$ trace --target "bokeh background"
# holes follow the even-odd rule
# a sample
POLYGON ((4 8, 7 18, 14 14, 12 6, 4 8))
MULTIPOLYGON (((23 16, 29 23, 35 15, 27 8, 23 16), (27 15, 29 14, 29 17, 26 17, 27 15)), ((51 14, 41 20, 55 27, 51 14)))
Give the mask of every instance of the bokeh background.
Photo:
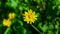
MULTIPOLYGON (((55 34, 59 34, 60 30, 60 0, 0 0, 0 34, 55 34), (36 21, 34 22, 36 23, 31 24, 27 24, 27 22, 24 22, 23 17, 22 19, 23 16, 21 15, 25 13, 23 12, 30 10, 31 9, 36 12, 37 17, 38 16, 36 21), (8 19, 8 15, 10 12, 14 12, 16 15, 16 16, 12 21, 11 19, 12 23, 12 24, 10 28, 9 28, 5 26, 3 26, 2 22, 3 24, 2 20, 3 22, 3 19, 8 19), (6 32, 7 33, 5 33, 5 32, 6 32)), ((32 16, 31 15, 31 17, 32 17, 32 16)))

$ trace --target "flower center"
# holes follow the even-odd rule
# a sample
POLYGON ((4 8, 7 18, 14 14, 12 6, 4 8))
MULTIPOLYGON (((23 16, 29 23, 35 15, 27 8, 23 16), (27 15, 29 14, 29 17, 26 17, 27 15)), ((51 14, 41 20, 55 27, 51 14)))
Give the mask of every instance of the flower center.
POLYGON ((30 14, 28 17, 29 18, 31 18, 30 14))

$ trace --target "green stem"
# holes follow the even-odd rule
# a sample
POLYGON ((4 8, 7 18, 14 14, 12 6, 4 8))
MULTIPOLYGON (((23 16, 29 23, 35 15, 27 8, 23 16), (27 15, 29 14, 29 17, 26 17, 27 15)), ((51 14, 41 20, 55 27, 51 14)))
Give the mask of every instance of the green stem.
POLYGON ((5 34, 7 34, 10 29, 9 26, 4 33, 5 34))
POLYGON ((38 33, 39 31, 39 34, 43 34, 33 25, 31 25, 38 33))

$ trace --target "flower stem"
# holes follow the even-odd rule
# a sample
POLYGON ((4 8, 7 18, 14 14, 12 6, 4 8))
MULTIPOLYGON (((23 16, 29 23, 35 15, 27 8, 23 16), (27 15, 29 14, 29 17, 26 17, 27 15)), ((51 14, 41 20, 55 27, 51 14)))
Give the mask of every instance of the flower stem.
POLYGON ((42 34, 34 25, 30 25, 40 34, 42 34))
POLYGON ((4 33, 5 34, 7 34, 10 29, 9 26, 4 33))

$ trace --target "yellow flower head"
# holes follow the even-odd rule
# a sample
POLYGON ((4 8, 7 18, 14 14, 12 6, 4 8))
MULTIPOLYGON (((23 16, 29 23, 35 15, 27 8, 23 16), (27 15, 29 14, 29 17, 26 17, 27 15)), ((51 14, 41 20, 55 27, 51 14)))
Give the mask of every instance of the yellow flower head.
POLYGON ((13 19, 15 17, 15 13, 9 13, 9 19, 13 19))
POLYGON ((23 13, 24 18, 23 16, 24 20, 25 22, 26 20, 26 22, 31 24, 34 23, 35 20, 37 20, 36 16, 37 17, 35 14, 35 12, 33 12, 30 8, 30 11, 29 9, 27 13, 26 11, 24 15, 23 13))
POLYGON ((3 25, 6 26, 10 27, 11 25, 11 21, 8 19, 4 19, 3 21, 3 25))

